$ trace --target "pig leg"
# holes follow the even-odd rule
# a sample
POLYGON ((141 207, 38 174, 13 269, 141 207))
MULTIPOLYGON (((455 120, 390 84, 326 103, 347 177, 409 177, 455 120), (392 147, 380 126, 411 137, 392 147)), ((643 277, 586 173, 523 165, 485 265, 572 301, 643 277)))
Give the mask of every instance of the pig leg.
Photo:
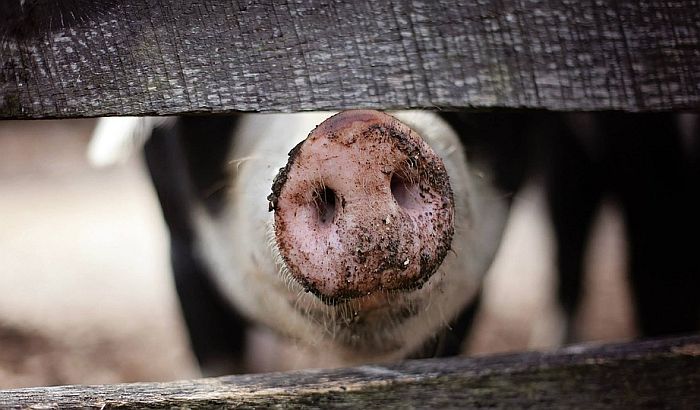
POLYGON ((674 114, 581 113, 565 115, 565 126, 543 144, 549 155, 544 162, 550 167, 545 170, 548 201, 556 238, 559 282, 558 297, 567 320, 566 339, 570 341, 576 339, 570 323, 578 308, 582 293, 583 258, 593 217, 603 195, 611 195, 619 202, 626 223, 628 247, 628 273, 639 330, 642 335, 652 336, 693 331, 700 323, 700 302, 695 294, 700 283, 698 258, 694 257, 692 236, 698 231, 697 201, 693 192, 697 174, 692 155, 682 144, 674 114))
POLYGON ((203 203, 208 212, 215 213, 221 209, 223 198, 220 183, 225 180, 226 157, 236 117, 220 118, 182 118, 165 126, 155 128, 144 148, 146 162, 154 184, 170 234, 172 264, 176 288, 194 352, 205 375, 218 375, 242 371, 246 321, 224 301, 211 280, 209 270, 195 250, 195 230, 192 219, 195 202, 203 203))
POLYGON ((696 331, 700 323, 700 299, 697 294, 700 284, 700 266, 696 251, 698 227, 697 174, 693 175, 692 153, 683 145, 674 114, 663 113, 638 115, 611 114, 606 117, 607 138, 614 146, 615 160, 613 164, 619 175, 616 188, 626 219, 629 244, 629 272, 637 315, 637 322, 640 332, 646 336, 653 336, 696 331))
POLYGON ((544 164, 544 180, 546 200, 553 228, 555 248, 555 263, 557 270, 557 301, 563 312, 564 318, 562 333, 563 341, 570 342, 578 340, 572 323, 579 308, 582 296, 583 262, 592 224, 605 190, 602 177, 599 173, 600 168, 591 153, 599 142, 594 134, 595 129, 593 118, 585 114, 570 114, 555 133, 545 134, 543 149, 546 153, 544 164))

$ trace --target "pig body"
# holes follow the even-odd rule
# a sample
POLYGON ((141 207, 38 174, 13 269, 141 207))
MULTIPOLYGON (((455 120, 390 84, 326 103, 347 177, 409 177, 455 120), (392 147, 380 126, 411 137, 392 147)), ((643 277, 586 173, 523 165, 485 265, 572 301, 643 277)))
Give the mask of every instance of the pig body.
POLYGON ((545 134, 542 143, 545 159, 541 161, 548 206, 556 242, 556 261, 558 273, 558 299, 567 322, 563 329, 565 340, 574 341, 580 338, 572 320, 577 315, 584 292, 585 254, 593 221, 603 200, 611 198, 618 206, 623 218, 627 243, 627 271, 638 333, 644 337, 695 332, 700 328, 700 298, 696 297, 700 283, 700 260, 696 254, 697 245, 693 238, 700 228, 698 184, 700 152, 700 115, 688 113, 568 113, 560 115, 560 131, 555 134, 545 134))
POLYGON ((335 306, 323 303, 293 278, 280 270, 280 257, 273 244, 273 214, 267 211, 272 181, 286 161, 287 153, 331 113, 244 115, 225 117, 185 117, 163 123, 153 122, 153 134, 146 144, 146 157, 171 235, 174 277, 195 352, 207 374, 260 370, 244 364, 250 347, 260 344, 249 340, 258 322, 274 329, 293 345, 310 347, 313 365, 333 365, 458 353, 473 314, 480 281, 498 242, 508 201, 530 175, 539 173, 545 187, 557 245, 558 296, 563 312, 562 341, 578 339, 571 325, 582 295, 583 257, 592 220, 599 201, 609 194, 619 201, 627 227, 629 247, 629 275, 640 334, 653 335, 688 332, 698 328, 698 299, 693 296, 699 279, 692 241, 685 240, 697 231, 697 209, 698 115, 603 113, 446 113, 407 112, 395 114, 435 147, 449 169, 458 214, 451 251, 431 282, 403 297, 391 315, 357 315, 352 301, 335 306), (415 314, 410 308, 437 302, 439 309, 415 314), (465 275, 452 276, 460 269, 465 275))
MULTIPOLYGON (((197 136, 216 145, 200 149, 192 145, 211 143, 195 140, 193 134, 203 134, 201 126, 187 124, 201 119, 181 119, 157 128, 146 146, 146 155, 171 233, 176 284, 195 349, 207 374, 257 369, 244 366, 248 330, 261 325, 273 330, 280 338, 300 346, 317 359, 316 365, 344 365, 458 353, 474 311, 483 276, 488 268, 499 243, 507 208, 504 196, 496 192, 482 171, 474 178, 459 138, 452 128, 435 113, 406 111, 391 113, 396 119, 422 137, 443 162, 452 186, 454 233, 440 266, 417 285, 399 289, 383 288, 346 298, 326 300, 290 274, 275 237, 275 212, 270 212, 270 196, 275 177, 286 164, 289 152, 313 130, 334 113, 250 114, 224 119, 205 136, 197 136)), ((381 222, 368 229, 387 229, 381 222)), ((383 223, 392 223, 390 216, 383 223)))
POLYGON ((495 183, 505 192, 516 192, 527 177, 535 175, 543 187, 548 214, 551 218, 557 279, 556 295, 562 315, 556 338, 563 342, 581 341, 580 332, 574 324, 584 296, 585 259, 593 223, 603 200, 612 200, 619 208, 625 228, 627 259, 627 276, 638 333, 642 336, 654 336, 689 333, 700 329, 700 299, 695 295, 700 284, 700 260, 695 253, 696 243, 692 239, 700 228, 698 182, 700 175, 700 115, 693 113, 636 113, 614 112, 584 113, 528 112, 495 112, 487 113, 452 112, 444 115, 451 125, 467 138, 463 144, 478 151, 469 158, 489 157, 493 164, 495 183))

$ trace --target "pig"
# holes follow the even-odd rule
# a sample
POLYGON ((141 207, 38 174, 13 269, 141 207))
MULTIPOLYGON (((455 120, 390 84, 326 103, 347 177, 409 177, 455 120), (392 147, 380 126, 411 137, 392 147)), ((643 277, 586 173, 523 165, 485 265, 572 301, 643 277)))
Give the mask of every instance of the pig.
POLYGON ((700 284, 700 260, 696 254, 696 243, 693 239, 700 228, 698 184, 700 173, 700 116, 695 113, 639 113, 607 112, 603 113, 563 113, 550 126, 561 130, 553 134, 545 134, 540 143, 543 148, 542 172, 548 208, 555 236, 558 283, 557 295, 563 318, 563 340, 568 341, 581 340, 576 327, 572 325, 580 307, 583 293, 584 257, 593 220, 603 199, 612 199, 618 206, 624 222, 627 245, 628 279, 638 335, 649 337, 696 332, 700 327, 700 298, 696 297, 700 284))
MULTIPOLYGON (((671 114, 508 112, 497 111, 476 113, 411 111, 388 113, 423 138, 445 165, 454 197, 454 234, 444 260, 427 281, 410 269, 417 281, 400 291, 389 290, 399 282, 377 274, 380 292, 367 283, 356 282, 353 270, 346 285, 338 282, 339 272, 349 269, 343 260, 360 255, 332 256, 341 265, 323 264, 322 273, 307 275, 306 262, 295 262, 286 242, 287 253, 281 252, 275 219, 278 212, 285 212, 282 183, 302 148, 292 149, 312 130, 335 130, 338 126, 320 125, 334 113, 262 114, 166 119, 111 119, 127 123, 116 128, 142 126, 133 141, 145 140, 144 133, 152 133, 145 145, 146 158, 171 236, 174 278, 195 352, 206 374, 258 370, 245 362, 258 343, 249 336, 262 327, 274 328, 282 340, 311 347, 311 357, 333 359, 311 363, 339 365, 414 357, 458 355, 478 304, 479 286, 498 243, 511 199, 533 174, 543 184, 555 240, 558 283, 557 296, 562 314, 560 343, 580 340, 573 325, 582 296, 583 256, 596 207, 605 196, 616 198, 626 223, 629 252, 629 279, 640 336, 652 336, 697 331, 700 308, 693 292, 700 280, 692 241, 683 240, 698 230, 697 197, 699 116, 692 114, 671 114), (402 303, 383 318, 373 306, 386 292, 399 294, 402 303), (436 318, 434 311, 411 316, 411 309, 424 302, 434 307, 436 297, 441 314, 436 318), (384 326, 383 319, 397 326, 384 326), (444 293, 444 288, 461 290, 444 293)), ((341 196, 322 178, 310 178, 318 182, 305 199, 319 218, 332 220, 343 206, 341 196)), ((410 197, 405 178, 394 181, 394 199, 410 197)), ((375 218, 374 226, 385 227, 396 217, 375 218)), ((394 268, 413 258, 395 259, 394 268)), ((128 150, 128 145, 111 149, 112 153, 128 150)), ((367 192, 375 188, 364 182, 367 192)))
POLYGON ((580 310, 584 293, 585 255, 593 222, 603 200, 611 200, 618 206, 624 224, 627 248, 627 278, 637 334, 643 338, 695 332, 700 328, 700 299, 696 295, 700 282, 700 260, 695 253, 696 243, 691 239, 700 229, 698 182, 700 178, 700 117, 697 113, 557 112, 516 112, 492 111, 488 112, 451 112, 440 114, 461 135, 464 146, 471 150, 470 158, 488 158, 492 166, 493 182, 504 194, 515 195, 526 181, 535 179, 544 191, 546 210, 552 226, 559 324, 553 326, 558 334, 549 336, 561 344, 583 341, 575 320, 580 310))
MULTIPOLYGON (((285 343, 300 347, 310 359, 302 366, 337 366, 459 354, 477 307, 482 281, 498 247, 507 215, 508 197, 496 189, 485 164, 468 161, 458 133, 438 113, 425 111, 395 111, 351 110, 338 113, 247 114, 219 117, 184 117, 161 120, 110 119, 115 128, 103 122, 100 129, 131 128, 145 141, 145 158, 170 232, 174 280, 194 351, 205 375, 280 369, 285 366, 257 367, 249 357, 260 344, 250 336, 269 328, 277 346, 285 343)), ((104 162, 100 152, 95 142, 92 157, 104 162)))

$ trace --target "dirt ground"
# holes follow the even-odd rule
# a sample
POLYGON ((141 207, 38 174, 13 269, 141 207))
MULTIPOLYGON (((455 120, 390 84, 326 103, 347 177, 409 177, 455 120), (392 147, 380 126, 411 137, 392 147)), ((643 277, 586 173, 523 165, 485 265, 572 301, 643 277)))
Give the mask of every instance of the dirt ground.
MULTIPOLYGON (((112 169, 91 169, 85 159, 85 151, 94 120, 0 122, 0 388, 63 384, 91 384, 142 381, 161 381, 196 377, 198 373, 188 347, 169 270, 166 233, 155 197, 139 157, 112 169)), ((557 346, 559 321, 553 306, 552 252, 550 236, 539 190, 533 185, 518 197, 502 248, 486 283, 485 303, 478 317, 474 339, 468 344, 471 355, 557 346)), ((587 302, 578 322, 583 340, 619 340, 634 335, 623 277, 625 268, 621 222, 610 205, 601 213, 590 252, 587 302)))

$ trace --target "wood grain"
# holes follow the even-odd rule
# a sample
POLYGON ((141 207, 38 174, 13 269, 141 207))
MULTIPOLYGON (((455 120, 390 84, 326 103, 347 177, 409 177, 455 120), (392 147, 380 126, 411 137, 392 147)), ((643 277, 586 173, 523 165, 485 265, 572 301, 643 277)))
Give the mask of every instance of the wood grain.
POLYGON ((479 408, 483 407, 494 408, 695 408, 700 401, 700 335, 679 338, 641 341, 625 344, 575 346, 549 353, 536 352, 475 358, 432 359, 385 365, 373 365, 333 370, 311 370, 282 373, 235 376, 166 383, 143 383, 95 386, 61 386, 0 391, 0 408, 191 408, 234 407, 383 408, 391 407, 412 408, 479 408))
POLYGON ((232 112, 237 111, 287 111, 359 108, 486 108, 497 107, 562 110, 626 110, 631 111, 696 110, 700 108, 700 2, 696 0, 625 0, 609 2, 590 0, 498 0, 373 1, 307 0, 254 2, 214 0, 116 0, 97 2, 82 0, 34 0, 31 11, 19 7, 20 2, 6 2, 0 14, 0 118, 32 118, 232 112))

